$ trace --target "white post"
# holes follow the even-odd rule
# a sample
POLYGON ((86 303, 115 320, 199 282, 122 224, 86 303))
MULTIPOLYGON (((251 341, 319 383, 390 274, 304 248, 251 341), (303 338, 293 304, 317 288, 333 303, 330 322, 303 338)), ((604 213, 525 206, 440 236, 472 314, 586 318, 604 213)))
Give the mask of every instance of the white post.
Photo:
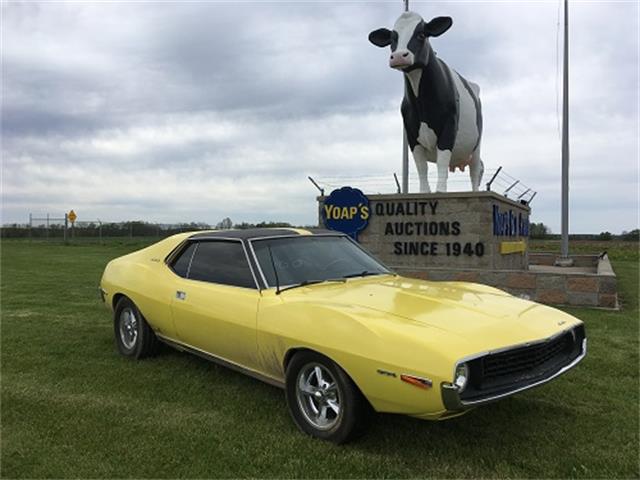
POLYGON ((569 94, 568 90, 569 86, 569 69, 568 62, 569 58, 568 15, 568 0, 564 0, 564 31, 563 86, 563 111, 562 134, 562 158, 561 203, 561 255, 556 264, 562 266, 571 266, 573 263, 569 257, 569 129, 569 94))
MULTIPOLYGON (((408 152, 408 143, 403 121, 402 129, 403 133, 402 160, 402 193, 405 194, 409 193, 408 182, 408 174, 409 176, 408 167, 409 163, 408 152)), ((403 0, 404 4, 404 10, 405 12, 409 10, 409 0, 403 0)), ((403 76, 403 86, 405 81, 403 76)), ((405 87, 405 95, 406 93, 406 85, 405 87)))
POLYGON ((408 153, 408 145, 406 133, 404 130, 404 124, 403 126, 403 138, 402 161, 402 193, 405 194, 409 193, 408 190, 408 168, 409 164, 408 153))
POLYGON ((568 87, 569 80, 568 61, 568 46, 569 42, 568 33, 568 0, 564 0, 564 63, 563 86, 563 112, 562 135, 562 233, 562 241, 561 256, 566 259, 569 255, 568 238, 568 234, 569 224, 568 219, 569 213, 568 209, 569 171, 569 156, 568 123, 569 112, 568 103, 569 98, 568 87))

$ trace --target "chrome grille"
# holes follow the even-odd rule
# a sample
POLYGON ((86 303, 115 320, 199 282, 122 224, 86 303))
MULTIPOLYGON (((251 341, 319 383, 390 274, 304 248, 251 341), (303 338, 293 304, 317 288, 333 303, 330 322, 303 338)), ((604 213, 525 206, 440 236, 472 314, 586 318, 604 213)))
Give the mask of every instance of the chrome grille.
POLYGON ((478 357, 467 362, 470 371, 468 384, 460 394, 460 400, 470 402, 478 402, 484 399, 505 395, 512 391, 518 391, 541 382, 551 377, 582 354, 585 335, 584 325, 580 325, 548 340, 530 345, 521 346, 499 352, 478 357))
POLYGON ((484 380, 488 380, 499 377, 521 374, 534 370, 548 363, 556 363, 552 361, 566 358, 566 354, 571 351, 574 341, 571 332, 568 332, 559 337, 543 343, 522 347, 512 350, 487 356, 483 358, 482 367, 482 375, 484 380))

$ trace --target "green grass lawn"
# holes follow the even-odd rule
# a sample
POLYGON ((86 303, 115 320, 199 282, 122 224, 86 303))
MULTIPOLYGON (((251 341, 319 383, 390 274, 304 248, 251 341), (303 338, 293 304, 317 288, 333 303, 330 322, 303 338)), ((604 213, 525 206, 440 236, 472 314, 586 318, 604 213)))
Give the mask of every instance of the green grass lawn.
MULTIPOLYGON (((436 423, 389 415, 377 415, 366 437, 345 446, 336 446, 301 435, 289 418, 282 391, 190 355, 169 350, 150 360, 132 362, 119 356, 114 347, 110 314, 97 297, 96 287, 106 261, 142 246, 134 244, 80 245, 73 246, 21 241, 4 241, 1 254, 1 477, 315 477, 520 477, 639 478, 638 245, 606 242, 617 275, 623 310, 618 312, 575 308, 566 310, 586 321, 590 353, 579 367, 544 387, 477 409, 462 417, 436 423)), ((579 245, 579 251, 603 250, 597 245, 579 245)), ((553 250, 557 244, 534 245, 534 249, 553 250)))

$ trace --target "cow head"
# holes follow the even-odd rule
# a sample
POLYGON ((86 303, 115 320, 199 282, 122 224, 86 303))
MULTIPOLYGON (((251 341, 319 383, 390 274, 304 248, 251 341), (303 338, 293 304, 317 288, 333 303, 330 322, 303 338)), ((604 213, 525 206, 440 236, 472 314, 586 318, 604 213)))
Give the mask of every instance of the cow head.
POLYGON ((391 52, 389 63, 389 67, 406 71, 426 66, 430 58, 431 48, 427 37, 436 37, 447 31, 452 26, 452 19, 448 17, 436 17, 427 23, 423 20, 421 16, 413 12, 404 12, 395 23, 393 30, 382 28, 372 31, 369 35, 369 41, 379 47, 391 46, 391 52))

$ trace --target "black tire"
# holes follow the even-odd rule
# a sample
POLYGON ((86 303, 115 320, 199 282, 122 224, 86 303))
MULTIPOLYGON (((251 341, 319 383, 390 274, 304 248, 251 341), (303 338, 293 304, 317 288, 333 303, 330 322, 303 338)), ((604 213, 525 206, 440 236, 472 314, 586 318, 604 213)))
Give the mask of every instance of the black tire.
POLYGON ((309 351, 303 351, 296 354, 287 366, 286 375, 286 399, 291 416, 300 430, 308 435, 339 444, 345 443, 362 434, 367 426, 370 409, 368 402, 348 375, 334 362, 325 356, 309 351), (321 376, 327 389, 317 393, 319 381, 314 371, 316 366, 320 367, 321 376), (312 388, 315 393, 302 393, 301 384, 306 389, 312 388), (322 425, 322 406, 325 410, 326 424, 322 425), (334 412, 337 405, 339 413, 334 412), (335 384, 336 388, 328 386, 335 384), (317 410, 318 416, 313 416, 317 410))
POLYGON ((159 342, 153 331, 134 303, 128 297, 122 297, 118 302, 114 310, 114 329, 115 341, 119 352, 124 356, 136 359, 140 359, 154 355, 157 351, 159 342))

